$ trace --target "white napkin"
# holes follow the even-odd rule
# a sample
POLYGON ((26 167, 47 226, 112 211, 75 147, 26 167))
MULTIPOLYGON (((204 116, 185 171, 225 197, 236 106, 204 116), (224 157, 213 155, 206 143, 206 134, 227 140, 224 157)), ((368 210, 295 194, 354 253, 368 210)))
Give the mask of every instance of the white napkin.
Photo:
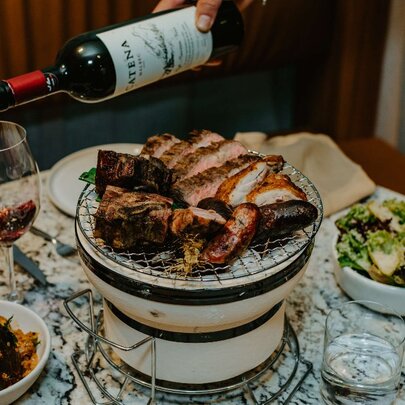
POLYGON ((373 193, 376 187, 375 183, 369 178, 360 165, 356 164, 344 154, 329 136, 322 134, 299 133, 268 138, 266 134, 259 132, 236 133, 235 139, 250 149, 266 154, 275 154, 282 155, 286 161, 298 169, 312 181, 320 193, 324 207, 324 215, 327 216, 348 206, 373 193))

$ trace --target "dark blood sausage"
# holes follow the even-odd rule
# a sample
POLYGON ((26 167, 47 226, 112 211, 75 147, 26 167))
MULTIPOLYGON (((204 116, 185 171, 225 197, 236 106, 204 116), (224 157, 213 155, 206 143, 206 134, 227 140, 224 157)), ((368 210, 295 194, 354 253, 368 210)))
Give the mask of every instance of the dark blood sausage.
POLYGON ((196 207, 208 210, 213 210, 227 220, 231 217, 232 213, 232 211, 231 207, 224 202, 215 198, 211 197, 201 200, 196 207))
POLYGON ((260 212, 258 207, 251 203, 242 203, 235 209, 231 218, 226 223, 218 235, 215 236, 207 245, 201 253, 200 258, 201 261, 217 264, 227 263, 243 252, 249 245, 253 238, 260 220, 260 212))
POLYGON ((288 200, 288 201, 269 204, 260 207, 261 218, 257 233, 255 240, 257 241, 265 239, 274 239, 305 228, 314 222, 318 215, 318 210, 314 205, 306 201, 300 200, 288 200))

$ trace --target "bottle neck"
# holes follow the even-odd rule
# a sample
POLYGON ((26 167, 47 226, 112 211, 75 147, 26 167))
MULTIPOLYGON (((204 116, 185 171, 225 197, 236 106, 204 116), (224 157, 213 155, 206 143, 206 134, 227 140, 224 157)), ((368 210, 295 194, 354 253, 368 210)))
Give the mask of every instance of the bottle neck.
POLYGON ((9 79, 0 82, 0 111, 18 105, 43 97, 56 92, 60 90, 60 81, 61 75, 59 70, 55 67, 50 67, 42 70, 38 70, 9 79))

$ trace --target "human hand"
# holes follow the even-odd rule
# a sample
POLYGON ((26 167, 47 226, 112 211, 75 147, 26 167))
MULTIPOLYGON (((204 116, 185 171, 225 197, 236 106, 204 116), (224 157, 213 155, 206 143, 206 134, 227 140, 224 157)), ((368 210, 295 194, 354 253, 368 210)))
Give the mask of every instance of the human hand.
MULTIPOLYGON (((219 8, 223 0, 198 0, 196 6, 197 6, 196 17, 196 25, 199 30, 203 32, 206 32, 210 30, 214 22, 219 8)), ((155 12, 162 11, 178 7, 187 3, 187 0, 161 0, 157 5, 153 11, 155 12)), ((253 0, 236 0, 235 3, 241 11, 253 2, 253 0)))

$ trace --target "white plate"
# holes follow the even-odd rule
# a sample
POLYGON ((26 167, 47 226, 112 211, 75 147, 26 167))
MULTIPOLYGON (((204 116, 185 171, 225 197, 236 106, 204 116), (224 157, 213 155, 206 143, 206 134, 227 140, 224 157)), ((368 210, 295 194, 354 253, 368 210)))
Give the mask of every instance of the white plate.
POLYGON ((99 149, 108 150, 112 150, 117 152, 135 154, 139 153, 143 145, 137 144, 115 143, 117 144, 108 144, 95 146, 78 151, 67 156, 55 164, 51 170, 47 185, 47 192, 50 199, 54 205, 66 214, 73 217, 75 216, 77 201, 85 185, 85 182, 79 180, 79 176, 84 172, 96 166, 97 162, 97 154, 99 149))

